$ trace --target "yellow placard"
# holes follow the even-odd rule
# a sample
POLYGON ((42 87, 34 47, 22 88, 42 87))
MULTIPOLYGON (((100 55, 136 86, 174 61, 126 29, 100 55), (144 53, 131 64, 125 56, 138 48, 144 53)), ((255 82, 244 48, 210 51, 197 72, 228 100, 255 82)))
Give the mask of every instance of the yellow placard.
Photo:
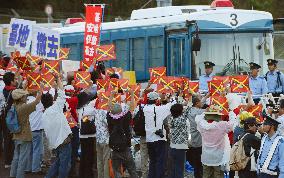
POLYGON ((128 79, 129 81, 129 85, 135 85, 136 83, 136 76, 135 71, 124 71, 123 73, 123 77, 124 79, 128 79))

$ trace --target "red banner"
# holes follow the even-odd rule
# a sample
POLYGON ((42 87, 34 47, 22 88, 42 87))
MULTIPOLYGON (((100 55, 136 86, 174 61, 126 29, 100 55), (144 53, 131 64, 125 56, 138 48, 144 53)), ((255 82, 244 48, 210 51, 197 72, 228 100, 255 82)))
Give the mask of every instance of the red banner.
POLYGON ((28 72, 27 75, 28 89, 31 90, 40 90, 40 83, 42 79, 41 80, 41 75, 40 73, 28 72))
POLYGON ((101 5, 92 6, 88 6, 87 4, 86 9, 85 29, 84 42, 84 60, 89 61, 94 59, 97 48, 99 46, 100 42, 100 34, 102 19, 102 14, 103 10, 101 5))
POLYGON ((60 67, 59 65, 59 61, 57 60, 45 60, 44 62, 43 60, 42 67, 42 74, 46 75, 47 74, 59 74, 60 67))
POLYGON ((53 86, 55 81, 55 79, 54 75, 53 75, 49 73, 49 74, 44 75, 43 73, 42 78, 42 82, 44 86, 44 90, 46 91, 50 90, 53 86))
POLYGON ((224 92, 225 88, 224 84, 222 80, 211 80, 213 81, 209 81, 208 84, 209 91, 211 96, 219 96, 224 92))
POLYGON ((218 96, 212 96, 211 98, 210 105, 212 105, 220 107, 221 112, 225 115, 228 115, 229 113, 229 106, 228 101, 226 97, 218 96))

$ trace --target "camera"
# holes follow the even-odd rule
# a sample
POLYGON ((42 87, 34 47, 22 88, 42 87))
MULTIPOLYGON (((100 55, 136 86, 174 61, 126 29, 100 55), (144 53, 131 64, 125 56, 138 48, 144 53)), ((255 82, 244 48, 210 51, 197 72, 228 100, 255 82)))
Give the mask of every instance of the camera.
POLYGON ((164 138, 163 130, 161 129, 158 130, 157 131, 156 129, 155 134, 161 137, 162 138, 164 138))

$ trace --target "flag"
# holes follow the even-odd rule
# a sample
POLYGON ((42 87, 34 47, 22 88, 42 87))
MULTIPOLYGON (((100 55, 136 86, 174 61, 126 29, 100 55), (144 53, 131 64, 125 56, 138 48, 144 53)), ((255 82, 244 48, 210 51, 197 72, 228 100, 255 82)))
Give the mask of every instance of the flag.
POLYGON ((44 62, 43 60, 42 67, 42 73, 45 75, 50 73, 51 74, 59 74, 59 68, 60 70, 59 61, 57 60, 45 60, 44 62))
POLYGON ((213 96, 219 96, 223 93, 225 89, 224 84, 222 80, 218 80, 214 79, 216 80, 212 80, 208 82, 208 85, 209 91, 212 97, 213 96))
POLYGON ((182 89, 183 95, 184 98, 189 99, 192 94, 190 92, 190 88, 189 84, 190 80, 187 78, 183 77, 182 79, 183 81, 183 85, 182 89))
POLYGON ((28 59, 27 57, 23 56, 19 57, 14 58, 14 60, 16 63, 18 67, 19 68, 23 70, 28 70, 26 71, 32 70, 32 68, 31 64, 28 59))
POLYGON ((75 87, 76 86, 78 88, 84 88, 82 89, 89 87, 91 79, 91 74, 89 72, 83 71, 78 71, 74 72, 75 87))
POLYGON ((88 60, 90 61, 85 60, 81 60, 83 61, 80 61, 80 69, 84 71, 88 71, 92 64, 93 64, 93 60, 88 60))
POLYGON ((120 89, 124 90, 128 89, 129 80, 127 79, 120 79, 118 80, 119 88, 120 89))
POLYGON ((107 80, 101 79, 97 79, 97 90, 105 89, 104 90, 106 91, 109 87, 109 81, 107 80))
POLYGON ((166 76, 166 67, 156 67, 154 68, 149 68, 150 78, 151 82, 154 84, 158 84, 159 82, 159 78, 163 76, 166 76))
POLYGON ((111 67, 113 68, 107 68, 106 71, 106 76, 108 76, 108 77, 112 75, 112 74, 116 74, 121 75, 119 77, 121 78, 123 75, 123 69, 121 68, 111 67))
POLYGON ((34 66, 38 65, 43 59, 42 58, 37 56, 32 56, 28 51, 26 54, 26 57, 30 63, 33 68, 34 68, 34 66))
POLYGON ((95 59, 97 60, 95 61, 103 61, 116 59, 115 46, 114 44, 109 44, 111 45, 102 45, 98 47, 97 46, 97 51, 95 59))
MULTIPOLYGON (((263 106, 260 104, 252 106, 251 106, 245 110, 250 113, 255 117, 256 117, 257 121, 260 123, 264 122, 263 121, 262 113, 263 109, 263 106)), ((244 110, 244 107, 246 106, 242 105, 238 108, 240 108, 240 110, 244 110)))
POLYGON ((55 81, 55 78, 53 74, 47 73, 49 74, 42 74, 42 82, 44 86, 44 90, 46 91, 50 90, 53 86, 55 81))
POLYGON ((160 76, 160 80, 158 84, 157 85, 157 92, 160 93, 172 93, 177 91, 176 88, 175 77, 166 76, 162 76, 161 78, 160 76))
POLYGON ((57 60, 63 60, 68 59, 69 51, 70 53, 70 48, 60 48, 59 51, 59 59, 57 60))
POLYGON ((119 88, 119 80, 115 78, 111 78, 109 81, 109 88, 107 89, 111 90, 114 90, 119 88))
POLYGON ((28 72, 26 73, 27 77, 27 80, 28 84, 27 88, 30 90, 40 90, 41 74, 39 73, 32 72, 28 72))
MULTIPOLYGON (((134 99, 137 103, 140 97, 141 87, 141 85, 139 84, 137 85, 129 85, 129 89, 133 91, 134 95, 134 99)), ((127 92, 126 95, 126 101, 130 101, 131 99, 131 97, 130 92, 127 92)))
POLYGON ((17 72, 18 68, 16 62, 14 60, 10 60, 10 61, 6 69, 8 71, 15 72, 13 73, 17 72))
POLYGON ((230 85, 230 76, 214 76, 213 75, 212 80, 222 80, 225 87, 229 87, 230 85))
POLYGON ((198 92, 199 88, 199 81, 188 81, 188 84, 189 92, 193 94, 198 92))
MULTIPOLYGON (((108 104, 110 96, 111 96, 111 92, 109 91, 105 92, 102 92, 98 94, 98 98, 99 102, 98 103, 98 109, 100 109, 107 110, 108 108, 108 104)), ((121 96, 120 94, 116 94, 113 98, 113 101, 111 102, 116 103, 118 102, 119 104, 121 101, 121 96)))
POLYGON ((231 92, 235 93, 239 93, 248 92, 250 90, 249 87, 249 76, 245 75, 242 75, 238 76, 232 76, 230 77, 231 83, 231 92))
POLYGON ((228 115, 229 113, 229 106, 227 98, 222 96, 212 96, 210 100, 210 105, 212 105, 219 106, 221 110, 221 111, 224 115, 228 115))
POLYGON ((16 57, 21 57, 20 51, 13 51, 15 52, 11 52, 11 59, 18 58, 16 57))

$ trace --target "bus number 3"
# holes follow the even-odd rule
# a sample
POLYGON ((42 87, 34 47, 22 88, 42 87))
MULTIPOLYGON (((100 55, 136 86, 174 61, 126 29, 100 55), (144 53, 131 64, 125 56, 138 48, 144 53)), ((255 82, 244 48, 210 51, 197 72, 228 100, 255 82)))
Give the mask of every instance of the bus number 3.
POLYGON ((231 19, 230 24, 233 26, 237 26, 238 25, 237 14, 232 14, 230 15, 231 19))

